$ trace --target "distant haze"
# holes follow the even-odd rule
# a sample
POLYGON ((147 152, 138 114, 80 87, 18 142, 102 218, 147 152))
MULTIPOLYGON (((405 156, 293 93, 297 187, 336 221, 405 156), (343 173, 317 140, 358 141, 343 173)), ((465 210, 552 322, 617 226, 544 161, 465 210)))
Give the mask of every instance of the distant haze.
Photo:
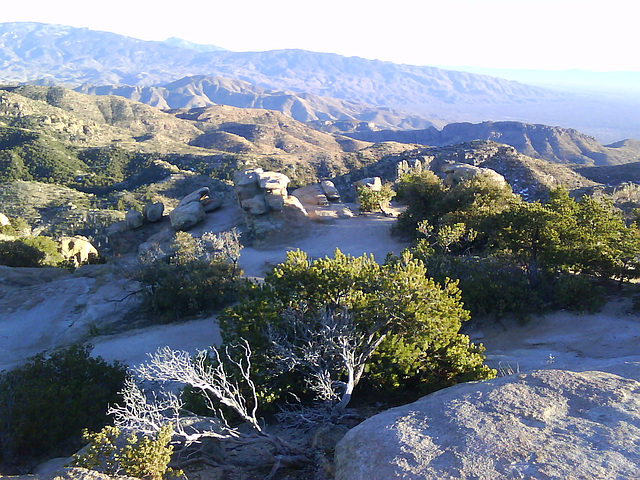
POLYGON ((640 71, 640 58, 633 50, 637 42, 637 20, 635 3, 628 0, 610 0, 603 2, 576 0, 457 0, 418 2, 414 0, 397 0, 391 3, 378 0, 327 0, 301 3, 294 0, 223 2, 196 0, 185 3, 151 5, 147 2, 113 0, 97 11, 80 0, 29 0, 21 2, 4 2, 1 22, 31 21, 75 26, 113 32, 141 39, 162 41, 172 36, 204 45, 214 45, 233 51, 260 51, 291 48, 418 65, 466 65, 489 68, 614 71, 640 71))

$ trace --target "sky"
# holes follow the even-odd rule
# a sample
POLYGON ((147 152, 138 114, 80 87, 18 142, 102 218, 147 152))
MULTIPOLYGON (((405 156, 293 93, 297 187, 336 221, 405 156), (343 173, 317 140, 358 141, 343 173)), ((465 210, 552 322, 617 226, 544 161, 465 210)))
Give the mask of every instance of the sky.
POLYGON ((142 0, 112 0, 95 5, 85 0, 23 0, 2 3, 0 22, 25 21, 60 24, 112 32, 146 40, 164 40, 170 37, 178 37, 192 42, 216 45, 232 51, 256 51, 293 48, 411 64, 447 67, 472 67, 557 70, 576 69, 599 71, 640 71, 639 43, 636 0, 321 0, 242 0, 191 0, 173 3, 142 0))

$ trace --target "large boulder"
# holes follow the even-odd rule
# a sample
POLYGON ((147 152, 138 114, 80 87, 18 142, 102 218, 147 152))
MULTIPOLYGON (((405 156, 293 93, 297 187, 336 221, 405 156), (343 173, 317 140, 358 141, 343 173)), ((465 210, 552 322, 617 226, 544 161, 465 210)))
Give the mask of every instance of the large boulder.
POLYGON ((99 258, 99 254, 97 250, 86 237, 80 236, 75 236, 73 237, 61 237, 58 242, 59 244, 59 253, 67 260, 69 260, 78 265, 89 262, 90 260, 99 258))
POLYGON ((321 188, 329 201, 340 201, 340 194, 338 190, 335 186, 334 183, 328 180, 324 180, 320 182, 321 188))
POLYGON ((208 187, 204 186, 189 194, 182 198, 178 204, 178 208, 179 207, 186 205, 193 202, 200 202, 205 199, 209 196, 210 190, 208 187))
POLYGON ((296 197, 303 205, 311 207, 321 205, 319 206, 328 205, 328 199, 320 184, 311 184, 296 189, 292 192, 292 196, 296 197))
POLYGON ((386 411, 367 420, 347 433, 337 446, 335 456, 336 480, 437 479, 586 479, 640 479, 640 363, 628 364, 616 371, 621 375, 599 371, 574 372, 563 370, 540 370, 525 374, 519 374, 479 383, 461 384, 429 395, 411 404, 386 411))
POLYGON ((259 187, 269 193, 283 196, 287 196, 287 186, 291 180, 285 175, 278 172, 263 172, 257 174, 259 187))
POLYGON ((0 226, 5 226, 10 224, 10 220, 9 219, 5 214, 1 213, 0 214, 0 226))
POLYGON ((134 229, 139 228, 143 225, 144 221, 144 217, 142 213, 138 211, 134 210, 128 210, 125 217, 125 222, 126 226, 130 229, 134 229))
POLYGON ((206 213, 203 205, 199 201, 195 201, 182 205, 180 205, 171 211, 169 215, 172 227, 176 230, 188 230, 206 218, 206 213))
POLYGON ((441 169, 443 173, 445 173, 444 183, 450 186, 455 185, 461 182, 469 180, 479 175, 485 175, 492 181, 500 185, 504 185, 507 183, 504 177, 494 170, 463 163, 448 163, 443 165, 441 169))
POLYGON ((164 212, 164 204, 161 202, 157 202, 151 203, 146 204, 143 210, 144 219, 149 222, 155 222, 159 221, 162 217, 164 212))

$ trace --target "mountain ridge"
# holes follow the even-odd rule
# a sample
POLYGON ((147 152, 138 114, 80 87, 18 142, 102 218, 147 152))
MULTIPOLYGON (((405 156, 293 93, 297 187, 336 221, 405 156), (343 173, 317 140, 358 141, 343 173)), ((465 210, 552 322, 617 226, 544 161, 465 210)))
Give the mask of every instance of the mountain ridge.
POLYGON ((494 120, 515 120, 530 123, 541 123, 575 128, 610 142, 626 138, 640 138, 640 106, 628 101, 613 103, 606 99, 581 96, 487 76, 423 66, 416 66, 293 49, 258 52, 201 51, 169 45, 164 42, 145 41, 106 32, 45 24, 23 23, 0 23, 0 81, 15 83, 63 84, 69 86, 78 86, 84 83, 101 85, 159 86, 191 75, 223 76, 245 81, 267 89, 307 93, 404 111, 443 123, 494 120))

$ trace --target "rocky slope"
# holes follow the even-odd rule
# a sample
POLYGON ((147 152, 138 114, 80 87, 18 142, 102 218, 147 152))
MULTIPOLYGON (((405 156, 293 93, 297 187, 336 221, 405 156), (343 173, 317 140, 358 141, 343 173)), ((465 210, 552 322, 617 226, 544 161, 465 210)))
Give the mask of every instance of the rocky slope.
POLYGON ((551 126, 510 121, 506 122, 458 123, 448 124, 440 130, 433 127, 427 129, 345 133, 350 137, 371 142, 391 141, 438 146, 467 142, 474 140, 490 140, 514 146, 521 154, 558 163, 570 163, 588 166, 598 165, 617 165, 640 161, 640 145, 637 141, 627 140, 604 146, 597 139, 572 129, 551 126))

